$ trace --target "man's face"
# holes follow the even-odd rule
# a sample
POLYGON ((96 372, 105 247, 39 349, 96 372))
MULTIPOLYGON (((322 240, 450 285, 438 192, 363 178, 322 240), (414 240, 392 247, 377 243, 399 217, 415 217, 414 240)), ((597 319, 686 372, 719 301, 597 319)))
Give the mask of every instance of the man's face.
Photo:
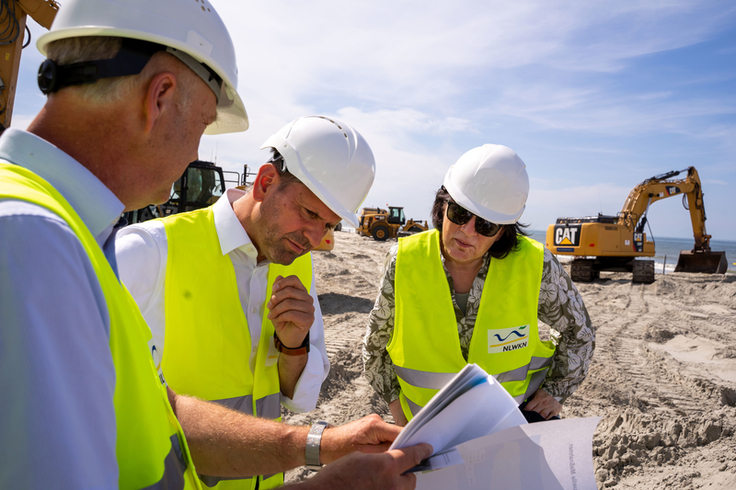
POLYGON ((200 141, 206 127, 216 119, 216 97, 210 88, 196 76, 184 78, 183 83, 189 82, 192 86, 187 88, 189 95, 185 97, 183 90, 181 99, 175 110, 176 114, 168 128, 167 135, 165 139, 166 153, 160 164, 160 178, 156 180, 161 183, 156 192, 156 203, 162 203, 168 200, 173 182, 180 178, 189 163, 198 159, 198 149, 200 141))
POLYGON ((328 231, 339 223, 341 218, 333 212, 303 184, 297 181, 280 182, 271 185, 260 205, 257 244, 259 251, 259 260, 264 257, 278 264, 289 265, 298 257, 305 254, 318 246, 328 231))

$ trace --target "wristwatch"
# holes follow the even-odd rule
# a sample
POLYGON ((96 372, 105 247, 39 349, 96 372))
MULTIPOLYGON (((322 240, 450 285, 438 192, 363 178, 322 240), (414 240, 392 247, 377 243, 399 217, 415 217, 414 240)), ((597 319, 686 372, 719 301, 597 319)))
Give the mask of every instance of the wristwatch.
POLYGON ((309 330, 307 333, 302 344, 298 347, 291 348, 283 345, 276 332, 274 330, 274 345, 277 350, 281 353, 290 356, 300 356, 305 355, 310 352, 310 337, 309 330))
POLYGON ((332 426, 326 421, 317 421, 311 426, 307 437, 305 455, 305 466, 310 470, 317 471, 323 466, 320 462, 320 448, 322 435, 325 428, 332 426))

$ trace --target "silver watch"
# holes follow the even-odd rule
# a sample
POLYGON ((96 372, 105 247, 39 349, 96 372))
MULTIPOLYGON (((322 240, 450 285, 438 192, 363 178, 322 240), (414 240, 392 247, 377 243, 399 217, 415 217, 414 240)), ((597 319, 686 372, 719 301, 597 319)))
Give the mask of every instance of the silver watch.
POLYGON ((325 428, 330 427, 330 423, 323 421, 318 421, 313 423, 309 430, 306 443, 305 464, 307 468, 314 471, 319 470, 322 466, 320 462, 320 448, 322 435, 325 428))

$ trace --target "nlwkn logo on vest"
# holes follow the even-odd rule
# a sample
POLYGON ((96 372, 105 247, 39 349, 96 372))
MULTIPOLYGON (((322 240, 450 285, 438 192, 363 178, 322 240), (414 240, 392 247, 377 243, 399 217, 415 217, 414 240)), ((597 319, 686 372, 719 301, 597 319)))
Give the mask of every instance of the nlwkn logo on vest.
POLYGON ((530 325, 526 325, 502 329, 488 329, 488 353, 500 353, 512 351, 526 347, 529 341, 529 337, 530 325))

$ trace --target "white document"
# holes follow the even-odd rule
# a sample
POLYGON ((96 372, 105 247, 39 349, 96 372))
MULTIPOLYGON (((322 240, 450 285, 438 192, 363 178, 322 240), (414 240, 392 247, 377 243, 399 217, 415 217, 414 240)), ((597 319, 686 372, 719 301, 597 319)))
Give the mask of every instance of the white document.
POLYGON ((433 471, 417 473, 417 490, 593 490, 597 489, 593 470, 592 447, 593 434, 600 418, 590 418, 554 420, 514 427, 462 443, 455 448, 465 462, 433 471))
POLYGON ((526 420, 518 409, 518 404, 496 380, 475 364, 468 364, 451 381, 436 394, 408 424, 393 443, 391 449, 407 447, 420 443, 430 443, 434 450, 433 454, 441 453, 461 443, 510 427, 526 424, 526 420))

